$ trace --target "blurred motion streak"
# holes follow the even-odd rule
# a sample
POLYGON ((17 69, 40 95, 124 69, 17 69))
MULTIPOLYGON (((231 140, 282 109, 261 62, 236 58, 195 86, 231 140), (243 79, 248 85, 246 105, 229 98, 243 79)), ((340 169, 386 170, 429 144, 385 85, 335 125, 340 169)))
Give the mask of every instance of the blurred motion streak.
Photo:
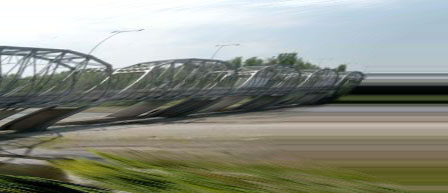
POLYGON ((104 103, 121 103, 134 104, 127 108, 108 116, 120 119, 158 117, 170 117, 183 116, 194 113, 204 113, 222 111, 250 111, 276 107, 282 107, 294 105, 311 105, 325 103, 345 94, 361 83, 364 78, 363 74, 359 72, 338 72, 332 69, 302 70, 272 65, 235 68, 229 63, 217 60, 192 58, 157 61, 141 63, 114 70, 110 64, 90 55, 68 50, 22 47, 0 46, 0 120, 29 108, 33 108, 37 110, 9 122, 2 126, 1 130, 14 130, 20 132, 38 131, 43 130, 60 120, 94 106, 104 103))

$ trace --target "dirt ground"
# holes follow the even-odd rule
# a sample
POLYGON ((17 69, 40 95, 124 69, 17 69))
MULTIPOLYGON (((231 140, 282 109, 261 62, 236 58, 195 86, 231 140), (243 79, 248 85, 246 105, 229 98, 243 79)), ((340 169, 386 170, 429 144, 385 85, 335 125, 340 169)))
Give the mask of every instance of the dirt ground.
MULTIPOLYGON (((444 106, 415 106, 414 110, 401 106, 394 107, 384 106, 383 113, 378 106, 359 106, 349 107, 334 105, 322 107, 296 108, 279 109, 261 112, 205 115, 185 118, 136 120, 129 122, 99 122, 95 124, 76 126, 72 124, 84 119, 97 119, 108 114, 97 112, 83 113, 64 121, 66 125, 55 126, 48 132, 9 137, 4 137, 0 143, 4 154, 26 155, 41 158, 48 158, 65 156, 72 157, 92 157, 88 150, 113 151, 144 151, 159 154, 168 153, 186 157, 199 155, 227 159, 242 159, 258 161, 272 161, 284 163, 294 162, 300 160, 308 160, 331 166, 351 169, 384 178, 406 186, 413 190, 440 192, 448 191, 448 109, 444 106)), ((29 162, 16 159, 16 163, 29 162)))

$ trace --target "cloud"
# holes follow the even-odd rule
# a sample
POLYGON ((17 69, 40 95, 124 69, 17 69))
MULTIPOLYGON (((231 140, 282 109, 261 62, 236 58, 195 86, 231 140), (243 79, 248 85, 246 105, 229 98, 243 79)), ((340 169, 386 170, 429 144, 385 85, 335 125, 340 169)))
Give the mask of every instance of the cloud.
POLYGON ((361 5, 370 4, 381 0, 262 0, 258 1, 240 0, 182 0, 170 1, 148 0, 67 0, 63 1, 57 0, 16 0, 2 2, 0 15, 2 22, 6 22, 9 26, 20 30, 27 27, 40 31, 65 31, 72 30, 73 27, 91 27, 95 26, 102 27, 111 27, 111 23, 117 26, 123 26, 148 25, 168 28, 179 27, 185 27, 215 23, 245 22, 254 21, 262 21, 272 13, 283 15, 291 14, 288 10, 296 12, 317 9, 320 7, 342 5, 361 5), (34 25, 41 25, 44 27, 38 28, 34 25), (65 23, 71 23, 70 27, 65 23), (25 27, 17 27, 21 25, 25 27))
POLYGON ((95 54, 120 66, 126 65, 147 60, 174 57, 208 57, 214 48, 214 44, 226 41, 237 41, 245 45, 235 50, 245 50, 244 53, 229 52, 225 49, 221 55, 225 57, 233 54, 261 54, 274 53, 281 48, 291 47, 281 43, 295 37, 277 36, 286 34, 289 29, 304 26, 313 21, 320 12, 325 12, 336 7, 362 7, 387 0, 233 0, 163 0, 38 0, 1 1, 0 21, 2 25, 0 32, 1 44, 64 48, 85 51, 89 49, 113 30, 121 30, 141 28, 146 28, 146 31, 134 34, 124 34, 109 41, 98 50, 95 54))

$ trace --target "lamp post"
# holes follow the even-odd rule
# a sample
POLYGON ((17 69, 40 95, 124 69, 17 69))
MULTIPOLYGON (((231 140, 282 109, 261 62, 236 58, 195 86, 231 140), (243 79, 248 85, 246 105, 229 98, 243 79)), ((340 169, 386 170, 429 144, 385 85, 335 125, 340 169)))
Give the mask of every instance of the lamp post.
POLYGON ((214 59, 218 52, 223 48, 229 46, 237 46, 241 45, 237 43, 234 43, 230 44, 220 44, 216 45, 217 48, 213 55, 212 54, 211 59, 214 59))
POLYGON ((136 30, 122 30, 112 31, 110 36, 107 37, 98 43, 89 51, 88 55, 90 55, 102 44, 111 38, 117 35, 122 33, 135 32, 139 32, 145 30, 143 29, 138 29, 136 30))

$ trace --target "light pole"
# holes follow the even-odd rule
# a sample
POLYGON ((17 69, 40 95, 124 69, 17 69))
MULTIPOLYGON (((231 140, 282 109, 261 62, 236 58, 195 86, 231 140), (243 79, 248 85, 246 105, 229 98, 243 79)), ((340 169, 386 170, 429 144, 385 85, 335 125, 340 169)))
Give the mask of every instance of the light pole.
POLYGON ((220 44, 216 45, 217 48, 213 55, 212 54, 211 59, 214 59, 218 52, 223 48, 229 46, 237 46, 241 45, 237 43, 234 43, 230 44, 220 44))
POLYGON ((89 51, 88 55, 90 55, 102 44, 111 38, 117 35, 122 33, 133 32, 139 32, 145 30, 143 29, 138 29, 136 30, 122 30, 112 31, 110 36, 107 37, 98 43, 89 51))

